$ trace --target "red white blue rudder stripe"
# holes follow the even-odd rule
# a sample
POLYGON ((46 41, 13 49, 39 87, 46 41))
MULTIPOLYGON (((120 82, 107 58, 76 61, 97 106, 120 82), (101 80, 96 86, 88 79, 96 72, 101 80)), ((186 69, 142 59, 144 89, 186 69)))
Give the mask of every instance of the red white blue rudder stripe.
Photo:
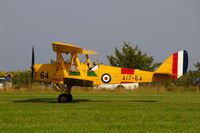
POLYGON ((173 79, 177 79, 183 75, 187 71, 188 65, 188 54, 186 50, 182 50, 182 51, 177 52, 173 54, 173 58, 172 69, 172 73, 173 79))

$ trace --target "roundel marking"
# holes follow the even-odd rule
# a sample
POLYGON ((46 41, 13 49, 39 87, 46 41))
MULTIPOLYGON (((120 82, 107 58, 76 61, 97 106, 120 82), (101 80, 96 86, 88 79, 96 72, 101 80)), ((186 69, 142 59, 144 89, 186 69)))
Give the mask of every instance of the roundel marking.
POLYGON ((109 83, 111 80, 111 76, 109 74, 105 73, 106 74, 103 74, 101 78, 102 82, 107 83, 109 83))

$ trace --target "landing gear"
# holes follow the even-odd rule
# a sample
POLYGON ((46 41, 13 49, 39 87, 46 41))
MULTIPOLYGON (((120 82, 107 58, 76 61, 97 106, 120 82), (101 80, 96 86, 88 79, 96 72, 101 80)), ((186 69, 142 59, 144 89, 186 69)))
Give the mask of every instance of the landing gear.
POLYGON ((64 94, 60 94, 58 98, 58 102, 61 103, 68 103, 72 102, 73 98, 71 94, 71 90, 72 86, 61 85, 57 85, 55 86, 59 91, 60 89, 63 93, 64 94))
POLYGON ((72 102, 73 98, 71 94, 60 94, 58 98, 58 102, 61 103, 67 103, 72 102))

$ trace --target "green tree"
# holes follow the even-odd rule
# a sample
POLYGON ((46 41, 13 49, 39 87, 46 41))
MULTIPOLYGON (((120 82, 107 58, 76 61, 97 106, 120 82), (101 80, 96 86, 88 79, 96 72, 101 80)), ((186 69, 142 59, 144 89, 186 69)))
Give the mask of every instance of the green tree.
POLYGON ((11 73, 13 76, 13 84, 15 88, 28 87, 30 86, 31 80, 31 76, 30 78, 31 72, 30 70, 25 70, 23 71, 19 71, 11 72, 11 73))
POLYGON ((160 64, 161 63, 155 62, 154 63, 154 58, 151 56, 149 56, 145 53, 140 50, 136 44, 133 48, 132 45, 130 42, 123 41, 123 46, 121 51, 116 48, 115 46, 115 50, 114 55, 111 55, 107 56, 108 62, 109 60, 110 65, 120 67, 124 67, 137 69, 146 70, 155 70, 160 64))
POLYGON ((195 66, 197 70, 192 70, 194 71, 190 70, 183 76, 176 81, 177 83, 177 85, 182 86, 188 86, 195 85, 194 82, 194 80, 200 77, 200 62, 198 62, 195 64, 193 65, 195 66))

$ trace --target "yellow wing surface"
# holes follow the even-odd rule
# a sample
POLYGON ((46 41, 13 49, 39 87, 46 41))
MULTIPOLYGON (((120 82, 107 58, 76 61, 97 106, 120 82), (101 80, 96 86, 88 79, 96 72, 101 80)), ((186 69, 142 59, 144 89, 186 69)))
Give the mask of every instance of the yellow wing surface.
POLYGON ((66 53, 71 53, 86 54, 97 54, 95 51, 91 50, 87 50, 80 47, 72 44, 68 44, 60 42, 54 42, 52 43, 53 49, 53 51, 57 52, 66 53))

